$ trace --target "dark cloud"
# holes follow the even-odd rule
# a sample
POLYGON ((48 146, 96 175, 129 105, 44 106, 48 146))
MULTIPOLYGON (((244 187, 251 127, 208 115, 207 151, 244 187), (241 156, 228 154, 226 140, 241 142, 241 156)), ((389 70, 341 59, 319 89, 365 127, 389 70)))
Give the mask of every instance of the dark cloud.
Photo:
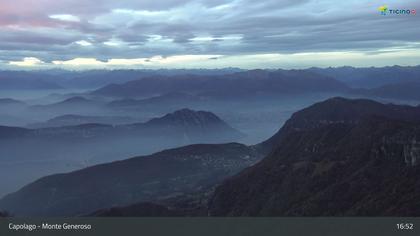
MULTIPOLYGON (((420 24, 420 15, 410 16, 380 15, 376 9, 383 3, 378 1, 361 1, 353 0, 342 2, 327 0, 320 1, 310 0, 262 0, 258 1, 246 0, 167 0, 163 1, 149 0, 130 0, 120 1, 108 0, 86 1, 64 0, 59 1, 47 0, 6 0, 0 7, 0 60, 7 61, 25 57, 35 57, 47 62, 55 60, 67 60, 80 57, 96 58, 100 60, 115 58, 136 58, 145 57, 196 54, 241 55, 252 54, 339 51, 360 51, 372 54, 378 51, 389 48, 418 48, 420 33, 417 29, 420 24), (49 17, 56 14, 66 14, 78 19, 73 21, 49 17), (81 41, 86 45, 76 43, 81 41)), ((390 0, 388 4, 390 8, 396 7, 420 10, 420 3, 414 0, 404 1, 390 0)))

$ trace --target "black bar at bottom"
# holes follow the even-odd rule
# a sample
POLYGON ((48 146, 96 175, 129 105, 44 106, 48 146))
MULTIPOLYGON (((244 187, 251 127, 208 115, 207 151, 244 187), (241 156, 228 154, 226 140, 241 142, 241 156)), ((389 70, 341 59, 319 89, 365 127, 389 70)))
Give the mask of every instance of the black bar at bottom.
POLYGON ((375 217, 371 218, 357 217, 349 218, 345 217, 337 218, 327 218, 323 217, 311 218, 250 218, 246 217, 228 218, 216 218, 44 218, 32 218, 28 219, 12 218, 0 219, 0 236, 19 235, 47 236, 51 235, 56 236, 66 235, 109 236, 194 236, 290 236, 360 236, 415 235, 420 236, 420 218, 393 218, 375 217))

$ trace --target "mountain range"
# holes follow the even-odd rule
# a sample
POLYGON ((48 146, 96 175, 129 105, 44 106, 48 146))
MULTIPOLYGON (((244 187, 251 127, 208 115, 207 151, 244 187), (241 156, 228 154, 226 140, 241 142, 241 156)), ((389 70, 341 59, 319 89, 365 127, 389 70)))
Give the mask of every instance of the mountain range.
POLYGON ((78 125, 36 129, 28 129, 13 127, 0 126, 4 132, 2 133, 3 137, 13 137, 20 133, 20 138, 35 138, 39 139, 46 138, 68 138, 73 137, 78 139, 83 138, 98 138, 117 135, 135 135, 139 137, 147 135, 146 137, 167 135, 164 137, 175 136, 182 137, 188 140, 196 140, 196 142, 205 142, 213 139, 213 141, 220 140, 220 136, 231 138, 237 138, 241 136, 239 132, 233 129, 218 117, 211 112, 199 111, 195 111, 188 109, 182 109, 158 118, 154 118, 144 123, 138 123, 119 125, 112 125, 96 123, 86 123, 78 125), (22 132, 11 132, 14 130, 19 130, 22 132), (9 132, 5 132, 7 130, 12 130, 9 132), (219 136, 216 139, 216 134, 219 136))
POLYGON ((42 105, 34 105, 29 107, 30 110, 36 111, 49 112, 47 111, 63 112, 67 112, 70 110, 75 111, 73 110, 93 109, 97 110, 98 106, 102 105, 98 102, 97 101, 91 100, 81 96, 73 96, 62 101, 50 104, 42 105))
POLYGON ((234 174, 246 167, 255 163, 261 157, 254 149, 237 143, 202 145, 193 145, 164 151, 148 156, 137 157, 130 159, 91 167, 78 171, 44 177, 1 200, 0 207, 10 210, 16 215, 35 216, 72 216, 85 214, 108 206, 129 204, 138 201, 149 201, 167 198, 202 190, 219 182, 226 177, 234 174))
POLYGON ((308 70, 313 72, 327 76, 343 82, 349 86, 355 88, 375 88, 390 84, 394 84, 412 82, 419 81, 420 77, 420 66, 397 66, 375 67, 357 68, 355 67, 346 66, 342 67, 316 68, 309 68, 308 70))
POLYGON ((132 98, 148 96, 156 94, 161 94, 177 92, 182 92, 197 95, 221 98, 226 97, 233 97, 254 96, 260 94, 270 95, 281 94, 292 94, 308 92, 343 92, 347 91, 346 85, 329 77, 320 75, 312 72, 301 70, 279 70, 275 71, 257 70, 252 71, 238 72, 233 74, 210 76, 184 75, 176 76, 160 76, 148 77, 138 80, 130 81, 123 84, 111 84, 92 92, 92 94, 105 96, 127 98, 132 98))
POLYGON ((133 156, 150 154, 165 149, 198 143, 218 143, 233 142, 241 139, 244 135, 210 112, 182 109, 142 123, 114 125, 95 123, 88 123, 71 126, 40 128, 33 129, 14 127, 0 126, 0 159, 2 163, 0 167, 0 194, 15 191, 17 187, 27 183, 35 178, 58 172, 65 172, 100 163, 108 162, 133 156))
POLYGON ((221 99, 235 100, 240 99, 257 99, 287 96, 299 94, 324 93, 347 96, 373 98, 381 98, 405 100, 420 100, 417 92, 420 87, 420 67, 397 67, 375 68, 362 68, 345 67, 341 68, 312 68, 304 70, 256 70, 244 71, 231 74, 212 76, 182 75, 174 76, 154 76, 119 84, 111 84, 91 92, 92 95, 124 99, 112 105, 139 105, 148 101, 140 101, 135 98, 169 94, 183 94, 189 98, 180 98, 190 102, 192 95, 202 100, 221 99))
POLYGON ((118 99, 108 103, 109 104, 105 105, 111 109, 122 110, 138 110, 142 109, 147 110, 155 110, 172 108, 173 109, 178 109, 183 106, 188 106, 193 104, 202 103, 206 102, 206 98, 186 93, 178 92, 171 92, 164 94, 143 99, 128 98, 122 99, 118 99))
POLYGON ((417 200, 420 196, 419 174, 420 148, 420 109, 408 106, 386 105, 368 100, 351 100, 335 98, 314 105, 296 113, 270 141, 275 147, 268 156, 256 165, 227 180, 217 188, 209 203, 209 214, 213 216, 420 216, 420 206, 417 200))
POLYGON ((55 127, 72 126, 76 126, 84 124, 90 124, 94 123, 116 125, 135 123, 139 122, 134 118, 126 116, 91 116, 79 115, 67 114, 48 119, 47 121, 34 123, 27 125, 28 128, 40 128, 55 127))
POLYGON ((52 81, 52 76, 51 76, 40 73, 23 71, 0 71, 0 90, 30 90, 53 89, 58 89, 63 88, 52 81))
POLYGON ((383 85, 382 86, 365 91, 364 93, 369 96, 389 98, 396 99, 419 101, 420 99, 420 93, 417 91, 420 91, 420 80, 415 81, 407 82, 394 83, 383 85))
POLYGON ((148 216, 198 215, 223 216, 420 216, 418 201, 420 194, 419 176, 420 146, 420 111, 418 107, 378 103, 372 100, 360 99, 351 100, 337 97, 315 104, 295 113, 276 134, 266 141, 254 146, 246 146, 239 144, 194 145, 160 152, 148 157, 135 158, 97 166, 66 174, 53 175, 41 179, 0 200, 0 207, 18 215, 85 215, 90 213, 97 216, 148 216), (215 170, 217 166, 232 171, 197 185, 195 181, 204 181, 195 174, 215 170), (161 179, 174 181, 178 184, 169 184, 161 179))
POLYGON ((169 76, 184 74, 205 75, 220 75, 238 72, 243 70, 235 68, 226 68, 224 69, 190 69, 192 70, 182 69, 167 70, 163 69, 157 70, 97 70, 75 71, 57 69, 45 70, 23 71, 4 70, 0 72, 0 90, 24 90, 67 89, 92 89, 104 86, 111 83, 122 83, 150 76, 162 75, 169 76))
MULTIPOLYGON (((126 188, 102 201, 94 197, 87 200, 92 207, 78 207, 80 197, 76 194, 72 212, 62 205, 65 192, 57 197, 45 212, 37 207, 27 212, 17 207, 16 215, 83 215, 110 216, 117 214, 124 216, 170 215, 185 216, 271 216, 388 215, 392 216, 417 215, 418 206, 413 199, 418 196, 417 178, 419 157, 418 131, 420 94, 420 66, 364 68, 343 67, 290 70, 243 70, 232 68, 221 70, 101 70, 79 71, 52 70, 30 71, 0 71, 0 149, 0 198, 41 177, 57 173, 66 173, 64 183, 72 183, 79 170, 93 178, 92 186, 98 183, 94 176, 105 174, 85 169, 106 163, 110 170, 114 170, 114 164, 129 157, 148 158, 165 149, 165 158, 172 160, 178 147, 194 144, 201 144, 181 148, 187 163, 173 165, 182 169, 194 160, 188 152, 204 160, 209 156, 222 167, 216 171, 214 166, 196 182, 185 177, 182 172, 174 172, 170 179, 182 178, 173 188, 165 186, 173 180, 166 179, 157 166, 166 164, 162 160, 150 165, 149 182, 158 181, 164 185, 155 185, 139 195, 129 180, 126 188), (251 156, 252 161, 242 158, 236 159, 232 170, 230 154, 224 155, 225 150, 237 149, 240 157, 251 156), (229 156, 229 160, 218 160, 219 156, 229 156), (217 153, 209 154, 210 149, 218 149, 217 153), (416 106, 394 105, 389 102, 416 106), (364 99, 346 99, 335 96, 364 99), (234 143, 240 141, 247 145, 234 143)), ((33 185, 26 194, 34 194, 44 185, 43 178, 40 185, 33 185)), ((19 206, 23 198, 7 197, 13 206, 19 206)), ((79 193, 85 196, 95 194, 81 188, 79 193)), ((59 174, 45 178, 54 183, 59 174)), ((118 176, 110 177, 111 183, 117 183, 118 176)), ((194 162, 191 167, 200 170, 200 165, 194 162)), ((40 196, 47 196, 44 190, 39 190, 40 196)), ((19 191, 8 196, 21 196, 19 191)), ((36 199, 41 205, 43 197, 36 199)), ((168 172, 170 167, 160 167, 168 172)), ((116 174, 123 172, 116 167, 116 174)), ((58 187, 52 184, 50 190, 58 187)))
MULTIPOLYGON (((320 78, 330 78, 343 83, 352 88, 362 88, 366 89, 377 88, 386 85, 404 83, 418 82, 420 78, 420 66, 396 66, 360 68, 345 66, 343 67, 312 68, 297 70, 262 70, 246 71, 235 68, 229 68, 217 70, 107 70, 98 70, 78 71, 56 70, 24 71, 0 71, 0 90, 29 90, 52 89, 70 89, 74 88, 83 89, 95 89, 102 88, 94 94, 100 94, 110 96, 125 97, 120 86, 131 81, 141 80, 145 79, 142 84, 155 85, 160 84, 163 88, 150 87, 153 92, 166 93, 170 91, 175 91, 164 85, 176 86, 176 88, 191 89, 204 82, 208 86, 207 80, 212 78, 225 79, 221 84, 229 85, 229 78, 251 75, 256 79, 264 77, 273 77, 286 79, 290 79, 291 74, 299 74, 300 78, 313 77, 309 74, 315 75, 320 78), (181 78, 185 79, 200 78, 204 79, 189 88, 182 85, 171 84, 175 81, 166 81, 167 77, 174 78, 181 78), (156 78, 159 82, 148 81, 152 78, 156 78)), ((149 91, 138 90, 137 94, 133 88, 126 96, 133 97, 137 96, 140 97, 149 91)), ((301 91, 309 90, 303 87, 299 81, 297 89, 301 91)), ((256 81, 247 81, 246 86, 248 86, 256 81)), ((250 89, 241 85, 237 92, 241 89, 250 89)), ((284 83, 278 80, 272 83, 279 84, 284 83)), ((318 90, 322 87, 315 86, 314 90, 318 90)), ((282 87, 287 86, 286 82, 282 87)), ((330 89, 334 89, 333 85, 330 89)))

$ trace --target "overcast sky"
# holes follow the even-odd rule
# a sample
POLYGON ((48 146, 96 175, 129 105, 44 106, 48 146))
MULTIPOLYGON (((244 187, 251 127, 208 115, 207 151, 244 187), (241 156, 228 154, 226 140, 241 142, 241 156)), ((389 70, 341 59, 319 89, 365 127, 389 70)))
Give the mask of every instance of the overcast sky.
POLYGON ((57 67, 74 69, 97 68, 213 68, 230 67, 253 68, 302 68, 314 66, 326 67, 348 65, 355 66, 420 65, 420 0, 390 0, 386 1, 364 0, 335 1, 329 0, 166 0, 0 0, 0 69, 35 69, 57 67), (419 12, 415 15, 381 15, 377 7, 385 4, 391 9, 414 9, 419 12))

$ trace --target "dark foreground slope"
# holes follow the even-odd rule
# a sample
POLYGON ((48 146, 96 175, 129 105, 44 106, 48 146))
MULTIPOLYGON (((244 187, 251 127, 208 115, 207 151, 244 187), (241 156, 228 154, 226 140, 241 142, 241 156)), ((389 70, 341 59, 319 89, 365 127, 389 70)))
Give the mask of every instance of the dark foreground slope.
POLYGON ((127 206, 123 207, 115 207, 107 209, 103 209, 96 211, 88 216, 101 217, 162 217, 162 216, 166 217, 183 216, 184 214, 183 212, 179 212, 176 210, 170 209, 167 207, 162 205, 151 203, 138 203, 127 206))
POLYGON ((420 160, 420 110, 414 107, 390 105, 385 105, 367 100, 350 100, 335 98, 315 105, 296 113, 274 137, 266 142, 277 146, 266 158, 254 166, 225 181, 215 192, 209 204, 209 213, 213 216, 420 216, 420 168, 418 164, 420 160))
POLYGON ((4 217, 8 217, 10 215, 6 212, 4 212, 0 211, 0 218, 4 217))
POLYGON ((216 145, 194 145, 168 150, 151 155, 95 166, 71 173, 54 175, 42 178, 13 194, 8 195, 0 201, 0 209, 5 209, 17 216, 70 216, 86 214, 102 208, 107 208, 118 205, 126 205, 144 201, 153 201, 199 191, 210 187, 226 178, 255 163, 260 157, 254 149, 241 144, 231 143, 216 145))

